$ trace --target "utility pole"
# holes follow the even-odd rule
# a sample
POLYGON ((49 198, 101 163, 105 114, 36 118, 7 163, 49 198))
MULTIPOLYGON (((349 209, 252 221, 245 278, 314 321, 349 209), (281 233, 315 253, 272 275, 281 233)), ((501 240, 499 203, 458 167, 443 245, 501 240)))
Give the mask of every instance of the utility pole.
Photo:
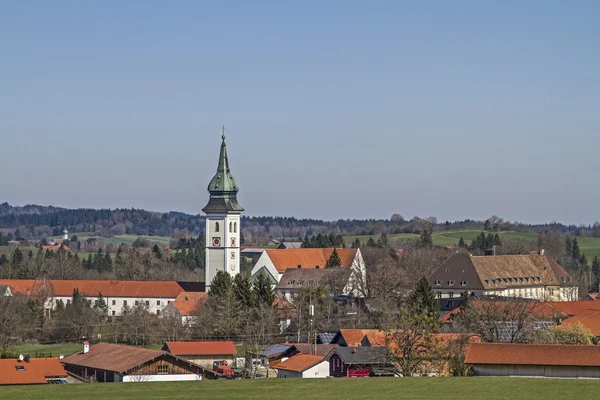
POLYGON ((311 301, 311 303, 309 306, 310 327, 309 338, 308 336, 309 343, 309 347, 311 354, 316 354, 316 348, 313 348, 313 340, 315 344, 317 342, 315 341, 313 336, 315 336, 313 330, 314 307, 314 306, 311 301))

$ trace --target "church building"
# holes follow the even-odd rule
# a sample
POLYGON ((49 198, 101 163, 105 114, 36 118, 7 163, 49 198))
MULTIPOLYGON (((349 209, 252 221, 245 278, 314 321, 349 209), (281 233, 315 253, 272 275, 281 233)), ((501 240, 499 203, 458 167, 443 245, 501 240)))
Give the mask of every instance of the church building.
POLYGON ((241 214, 244 210, 237 200, 238 186, 230 170, 223 126, 223 133, 217 171, 208 186, 210 197, 208 203, 203 209, 206 215, 205 237, 206 241, 205 280, 207 290, 218 271, 225 271, 234 276, 240 272, 240 254, 239 241, 241 229, 241 214))

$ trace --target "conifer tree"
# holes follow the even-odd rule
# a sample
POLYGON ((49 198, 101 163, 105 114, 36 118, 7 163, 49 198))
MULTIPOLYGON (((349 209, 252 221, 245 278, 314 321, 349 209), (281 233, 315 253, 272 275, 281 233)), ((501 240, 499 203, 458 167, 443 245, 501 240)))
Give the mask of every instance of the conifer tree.
POLYGON ((12 255, 12 264, 14 267, 18 267, 22 264, 23 260, 23 254, 19 248, 17 246, 14 251, 12 255))
POLYGON ((572 243, 572 256, 573 260, 579 260, 581 256, 581 253, 579 245, 576 237, 574 237, 572 243))
POLYGON ((428 278, 424 276, 424 277, 420 279, 410 297, 409 302, 411 309, 416 310, 424 310, 429 314, 437 317, 440 309, 439 302, 435 293, 433 290, 428 278))
POLYGON ((419 240, 420 245, 426 247, 432 246, 433 245, 433 241, 431 232, 426 229, 421 232, 421 234, 419 240))
POLYGON ((275 293, 273 289, 273 285, 271 281, 265 273, 261 272, 257 277, 254 283, 253 291, 257 306, 263 305, 264 306, 272 306, 275 298, 275 293))
POLYGON ((367 246, 370 247, 376 247, 377 245, 375 241, 372 237, 369 237, 369 238, 367 242, 367 246))
POLYGON ((340 267, 342 263, 339 255, 336 248, 335 247, 332 253, 326 263, 325 268, 335 268, 340 267))
POLYGON ((593 283, 592 291, 596 292, 600 290, 600 259, 596 255, 592 261, 592 265, 593 283))
POLYGON ((219 297, 227 295, 231 291, 233 287, 233 280, 231 276, 227 272, 220 270, 216 274, 212 281, 209 293, 209 297, 219 297))
POLYGON ((252 283, 249 276, 245 274, 237 274, 234 279, 233 284, 233 289, 237 304, 240 309, 246 310, 251 308, 254 304, 254 294, 252 290, 252 283))
POLYGON ((573 253, 573 246, 572 241, 570 236, 566 236, 565 239, 565 255, 567 258, 571 258, 573 253))
POLYGON ((155 244, 152 248, 152 252, 154 256, 158 259, 162 259, 163 254, 162 253, 162 252, 157 244, 155 244))
POLYGON ((361 243, 359 239, 360 238, 356 238, 354 242, 352 244, 352 248, 359 248, 361 247, 361 243))
POLYGON ((460 239, 458 243, 458 247, 462 248, 466 247, 466 244, 463 238, 464 237, 460 237, 460 239))
POLYGON ((381 235, 377 242, 377 246, 381 248, 385 248, 389 247, 389 243, 387 235, 386 236, 385 232, 381 234, 381 235))
POLYGON ((109 253, 105 253, 104 257, 103 266, 103 271, 113 272, 113 264, 112 259, 109 253))
POLYGON ((2 231, 0 231, 0 246, 6 246, 8 243, 8 241, 4 235, 2 231))

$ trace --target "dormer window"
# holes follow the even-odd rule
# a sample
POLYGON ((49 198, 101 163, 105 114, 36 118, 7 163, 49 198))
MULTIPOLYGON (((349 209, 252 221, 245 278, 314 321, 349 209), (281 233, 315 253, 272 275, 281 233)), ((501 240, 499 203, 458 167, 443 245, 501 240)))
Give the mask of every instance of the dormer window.
POLYGON ((450 286, 454 285, 454 280, 449 280, 449 284, 450 286))
POLYGON ((461 286, 466 286, 467 285, 467 281, 466 280, 462 280, 461 282, 461 286))
POLYGON ((441 280, 436 280, 435 282, 436 286, 440 286, 441 284, 441 280))

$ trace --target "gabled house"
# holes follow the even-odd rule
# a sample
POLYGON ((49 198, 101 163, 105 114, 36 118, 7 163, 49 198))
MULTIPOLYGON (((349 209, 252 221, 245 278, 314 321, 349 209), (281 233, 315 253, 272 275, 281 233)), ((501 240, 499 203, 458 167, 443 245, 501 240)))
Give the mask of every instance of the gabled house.
POLYGON ((275 288, 277 294, 284 297, 290 301, 296 298, 299 293, 304 290, 321 286, 326 286, 331 290, 334 295, 349 296, 353 291, 351 284, 352 271, 349 269, 319 269, 292 268, 285 271, 275 288))
POLYGON ((466 355, 465 363, 472 367, 473 375, 478 376, 507 376, 530 377, 567 378, 600 378, 600 346, 588 345, 525 344, 493 343, 476 343, 471 345, 466 355))
POLYGON ((66 370, 73 375, 84 381, 107 382, 140 382, 163 381, 181 381, 200 380, 204 377, 214 378, 215 374, 211 371, 167 352, 130 346, 106 343, 100 343, 90 346, 88 342, 84 342, 82 351, 68 356, 61 360, 66 370))
POLYGON ((0 385, 26 385, 56 383, 66 383, 67 377, 67 373, 58 358, 30 358, 28 356, 17 359, 0 359, 0 385))
POLYGON ((298 242, 281 242, 277 249, 298 249, 302 248, 302 242, 296 241, 298 242))
POLYGON ((361 344, 365 338, 366 335, 371 334, 375 334, 381 331, 377 329, 340 329, 334 336, 331 340, 330 344, 336 344, 342 347, 354 347, 361 346, 361 344))
POLYGON ((325 358, 329 363, 330 368, 329 375, 335 377, 357 377, 380 376, 397 376, 397 369, 393 362, 393 358, 388 354, 388 350, 384 347, 338 347, 333 349, 325 358))
POLYGON ((5 296, 12 296, 12 293, 10 287, 7 285, 0 285, 0 297, 5 296))
POLYGON ((188 342, 166 342, 162 349, 181 358, 203 367, 212 371, 214 361, 226 361, 228 365, 233 365, 237 351, 232 341, 190 341, 188 342))
POLYGON ((280 363, 275 366, 278 372, 277 377, 280 378, 325 378, 329 376, 329 363, 323 356, 308 354, 298 354, 280 363))
POLYGON ((190 326, 194 324, 198 310, 208 297, 208 292, 180 292, 174 301, 167 304, 162 313, 163 317, 180 319, 183 325, 190 326))
POLYGON ((567 272, 554 260, 546 254, 543 250, 526 255, 474 256, 469 254, 459 253, 454 254, 438 267, 429 277, 430 282, 439 299, 449 302, 447 309, 451 309, 457 306, 460 298, 460 294, 466 290, 473 295, 488 295, 534 299, 545 301, 572 301, 578 299, 578 289, 567 272))
MULTIPOLYGON (((263 252, 256 263, 252 271, 252 278, 255 280, 259 273, 264 273, 271 280, 275 286, 280 282, 283 275, 288 269, 325 269, 326 264, 334 250, 333 248, 303 248, 299 249, 268 249, 263 252)), ((366 278, 366 267, 360 249, 335 249, 340 257, 341 263, 341 269, 346 269, 352 272, 348 280, 348 286, 352 287, 364 285, 366 278)))

